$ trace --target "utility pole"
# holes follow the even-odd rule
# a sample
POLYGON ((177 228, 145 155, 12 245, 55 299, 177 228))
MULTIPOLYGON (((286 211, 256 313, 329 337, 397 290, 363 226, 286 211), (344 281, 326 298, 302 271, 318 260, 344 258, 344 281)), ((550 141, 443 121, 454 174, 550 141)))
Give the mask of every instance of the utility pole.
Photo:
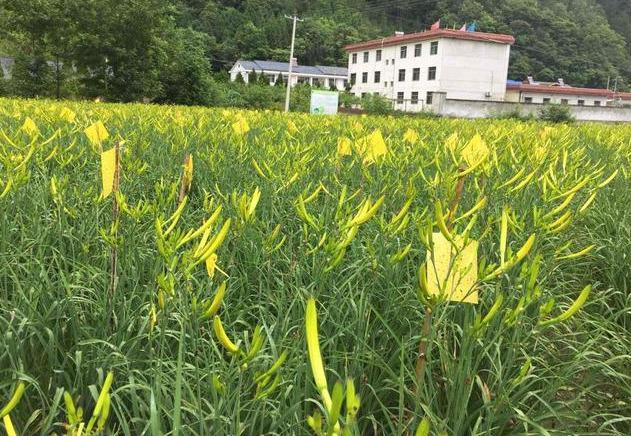
POLYGON ((288 74, 286 94, 285 105, 285 112, 289 112, 291 85, 293 64, 294 52, 296 25, 297 21, 305 21, 300 19, 294 14, 292 17, 285 16, 285 18, 293 20, 292 36, 291 41, 290 53, 289 60, 288 74))

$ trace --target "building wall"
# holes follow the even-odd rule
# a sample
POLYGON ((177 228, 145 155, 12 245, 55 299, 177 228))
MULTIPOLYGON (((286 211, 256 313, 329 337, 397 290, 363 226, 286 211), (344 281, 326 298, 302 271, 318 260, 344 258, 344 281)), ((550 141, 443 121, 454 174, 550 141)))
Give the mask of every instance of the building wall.
POLYGON ((505 95, 510 45, 503 44, 439 38, 435 40, 421 41, 421 56, 415 56, 415 47, 417 43, 413 43, 349 52, 348 59, 349 81, 355 74, 355 83, 351 91, 357 96, 377 93, 392 100, 396 110, 419 111, 427 109, 427 93, 446 92, 449 98, 491 100, 502 100, 505 95), (436 67, 436 80, 429 80, 429 67, 436 67), (437 53, 432 55, 430 50, 432 41, 438 43, 437 53), (413 72, 414 68, 419 68, 419 80, 413 80, 413 72), (418 92, 419 102, 415 104, 412 100, 412 92, 418 92), (399 81, 399 73, 401 69, 405 69, 405 81, 399 81), (403 45, 407 47, 406 57, 401 59, 401 49, 403 45), (403 92, 403 103, 397 103, 399 92, 403 92), (375 83, 375 71, 380 73, 379 83, 375 83), (363 82, 362 73, 367 73, 367 83, 363 82), (381 60, 377 60, 377 50, 381 50, 381 60), (364 52, 368 52, 368 62, 364 62, 364 52), (353 53, 357 53, 357 61, 353 64, 353 53), (487 92, 491 93, 490 97, 485 96, 487 92))
POLYGON ((447 93, 447 98, 457 99, 503 101, 505 97, 507 76, 509 63, 510 45, 493 43, 450 39, 445 39, 442 43, 443 54, 440 81, 440 90, 447 93))
POLYGON ((596 106, 599 101, 601 106, 607 105, 608 98, 604 97, 580 95, 570 95, 545 93, 522 92, 515 90, 507 90, 505 101, 526 103, 530 97, 530 103, 539 104, 543 104, 545 99, 551 99, 545 103, 561 104, 563 99, 567 99, 567 104, 572 105, 578 105, 580 99, 584 101, 584 106, 596 106))
MULTIPOLYGON (((530 114, 536 117, 543 106, 542 104, 530 104, 507 102, 499 102, 447 99, 444 93, 440 93, 434 96, 434 107, 432 108, 435 113, 448 117, 467 118, 485 118, 507 114, 517 111, 524 115, 530 114)), ((606 106, 599 107, 593 106, 569 106, 573 116, 579 121, 629 122, 631 122, 631 108, 612 107, 606 106)))

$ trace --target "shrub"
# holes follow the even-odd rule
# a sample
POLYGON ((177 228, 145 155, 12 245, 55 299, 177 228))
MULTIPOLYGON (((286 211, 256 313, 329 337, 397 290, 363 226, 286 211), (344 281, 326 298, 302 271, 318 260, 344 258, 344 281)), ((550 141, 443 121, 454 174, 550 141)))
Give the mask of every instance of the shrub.
POLYGON ((545 121, 556 123, 566 123, 573 122, 574 118, 570 109, 567 105, 548 104, 550 105, 544 105, 539 112, 539 119, 545 121))
POLYGON ((341 92, 339 95, 339 105, 342 107, 347 108, 351 108, 351 107, 360 103, 360 99, 353 94, 349 92, 345 91, 346 92, 341 92))
POLYGON ((365 112, 370 114, 381 115, 389 114, 393 112, 392 104, 390 100, 380 95, 367 95, 361 99, 361 105, 365 112))
POLYGON ((290 101, 291 105, 291 111, 296 112, 310 112, 311 87, 307 84, 298 84, 292 88, 290 101))
POLYGON ((534 117, 532 113, 523 113, 518 106, 514 106, 510 111, 506 112, 499 112, 491 115, 491 117, 495 119, 518 120, 526 121, 528 120, 532 120, 534 117))

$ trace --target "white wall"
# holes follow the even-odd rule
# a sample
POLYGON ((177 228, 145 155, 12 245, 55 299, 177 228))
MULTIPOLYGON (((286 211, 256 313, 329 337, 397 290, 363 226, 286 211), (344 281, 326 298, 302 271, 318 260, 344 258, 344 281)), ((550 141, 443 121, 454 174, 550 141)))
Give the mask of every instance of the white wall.
MULTIPOLYGON (((445 94, 440 93, 435 96, 435 104, 433 108, 434 112, 443 116, 461 118, 486 118, 518 111, 524 115, 530 114, 537 117, 543 105, 541 104, 524 104, 507 102, 473 101, 449 99, 445 99, 445 94)), ((576 120, 581 121, 629 122, 631 122, 631 108, 583 106, 568 106, 576 120)))
POLYGON ((410 111, 423 111, 428 92, 446 92, 449 98, 489 100, 502 100, 505 95, 510 46, 505 44, 439 38, 420 42, 421 46, 421 56, 415 57, 415 42, 398 45, 355 51, 348 54, 349 81, 354 73, 357 81, 351 91, 356 95, 379 93, 395 102, 395 109, 410 111), (438 41, 438 54, 430 55, 431 41, 438 41), (428 80, 429 67, 436 67, 436 80, 428 80), (396 103, 398 92, 403 92, 405 102, 400 105, 396 103), (413 68, 420 68, 420 76, 418 81, 413 80, 413 68), (412 92, 418 92, 419 98, 418 105, 411 102, 412 92), (405 82, 398 81, 399 69, 405 69, 405 82), (405 58, 400 57, 402 45, 407 46, 407 54, 405 58), (375 84, 375 71, 380 71, 380 82, 375 84), (369 73, 367 83, 362 82, 363 72, 369 73), (375 60, 378 49, 382 51, 381 61, 375 60), (364 63, 364 54, 367 50, 369 54, 369 61, 364 63), (352 62, 353 53, 357 53, 357 63, 352 62), (484 97, 487 92, 492 94, 491 98, 484 97))
POLYGON ((509 62, 510 45, 484 42, 450 39, 441 40, 443 53, 440 80, 440 90, 447 93, 447 98, 459 99, 503 101, 506 93, 506 85, 509 62), (491 93, 490 98, 485 95, 491 93))

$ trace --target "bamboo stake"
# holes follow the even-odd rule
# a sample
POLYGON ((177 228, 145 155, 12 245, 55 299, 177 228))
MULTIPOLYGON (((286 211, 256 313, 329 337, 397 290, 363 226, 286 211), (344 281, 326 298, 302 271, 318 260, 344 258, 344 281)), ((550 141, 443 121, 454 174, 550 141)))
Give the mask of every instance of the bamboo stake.
POLYGON ((178 198, 178 206, 188 194, 189 189, 191 181, 187 179, 186 169, 190 163, 191 155, 190 153, 186 153, 184 159, 183 166, 183 170, 178 198))
POLYGON ((112 191, 114 195, 112 209, 112 215, 114 244, 112 247, 110 258, 110 276, 108 292, 108 302, 109 310, 111 313, 111 322, 114 322, 113 299, 117 289, 118 281, 117 267, 118 263, 118 252, 117 247, 118 231, 120 211, 118 200, 116 195, 119 189, 120 179, 120 142, 115 143, 115 167, 112 191))
MULTIPOLYGON (((422 335, 420 340, 415 371, 416 378, 418 387, 420 388, 427 363, 427 351, 430 334, 432 318, 432 308, 426 305, 426 309, 421 332, 422 335)), ((450 204, 449 209, 449 214, 447 222, 447 227, 451 230, 456 210, 461 200, 464 188, 465 176, 459 176, 455 191, 455 195, 450 204)), ((465 171, 467 167, 461 167, 459 170, 461 173, 465 171)))

